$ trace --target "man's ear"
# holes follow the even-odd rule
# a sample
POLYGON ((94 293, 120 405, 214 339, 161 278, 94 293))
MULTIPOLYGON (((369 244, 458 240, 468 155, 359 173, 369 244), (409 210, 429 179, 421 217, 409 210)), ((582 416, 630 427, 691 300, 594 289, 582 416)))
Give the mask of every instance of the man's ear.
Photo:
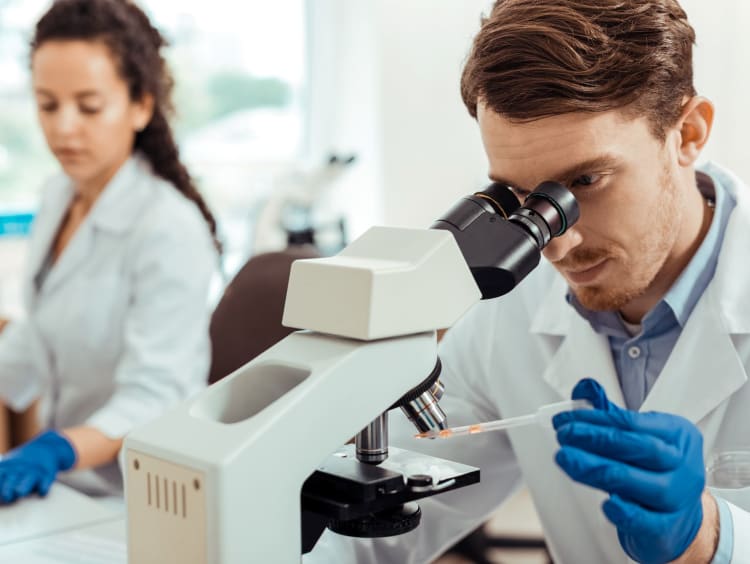
POLYGON ((679 164, 684 167, 693 166, 697 160, 702 150, 710 137, 714 116, 714 107, 712 102, 705 97, 694 96, 685 103, 680 117, 677 124, 677 129, 680 135, 680 141, 678 149, 679 164))
POLYGON ((133 102, 133 124, 135 131, 139 132, 146 128, 152 118, 154 109, 154 97, 150 94, 144 94, 140 101, 133 102))

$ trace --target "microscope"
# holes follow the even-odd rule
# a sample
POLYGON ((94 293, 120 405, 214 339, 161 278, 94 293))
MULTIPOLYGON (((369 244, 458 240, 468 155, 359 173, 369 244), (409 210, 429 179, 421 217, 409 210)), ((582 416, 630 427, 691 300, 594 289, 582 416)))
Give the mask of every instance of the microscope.
POLYGON ((443 393, 435 330, 453 325, 478 300, 498 297, 510 291, 540 262, 540 251, 578 219, 578 205, 570 192, 560 184, 545 181, 520 204, 507 185, 493 184, 483 191, 464 198, 429 229, 372 228, 334 257, 296 261, 290 274, 283 320, 284 325, 300 329, 200 394, 128 435, 124 444, 129 563, 134 564, 193 564, 300 563, 302 553, 310 552, 325 528, 348 536, 375 537, 403 534, 418 526, 421 512, 416 500, 479 482, 478 468, 388 446, 388 417, 392 410, 401 410, 419 432, 448 427, 438 402, 443 393))

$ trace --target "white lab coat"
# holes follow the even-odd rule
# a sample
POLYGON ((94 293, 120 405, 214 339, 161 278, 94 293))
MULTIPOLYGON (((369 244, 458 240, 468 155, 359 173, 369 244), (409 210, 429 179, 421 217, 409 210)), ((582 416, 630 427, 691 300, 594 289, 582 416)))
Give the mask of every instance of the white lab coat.
MULTIPOLYGON (((115 439, 124 436, 131 428, 152 418, 205 386, 210 357, 208 287, 217 266, 217 257, 207 225, 196 206, 170 184, 154 175, 146 159, 137 153, 124 164, 102 193, 37 292, 33 280, 43 264, 72 197, 72 185, 65 175, 54 178, 45 188, 42 204, 33 226, 25 284, 26 319, 10 323, 0 335, 0 396, 15 409, 23 409, 41 395, 40 422, 43 427, 62 428, 86 424, 115 439)), ((69 472, 59 478, 89 493, 119 493, 123 482, 116 462, 89 472, 69 472)))
MULTIPOLYGON (((392 416, 392 444, 472 464, 481 468, 481 484, 421 501, 423 512, 422 525, 411 534, 375 541, 352 541, 327 532, 305 563, 426 563, 490 515, 523 476, 538 510, 554 561, 565 564, 629 562, 601 508, 606 494, 571 481, 552 460, 558 447, 552 428, 523 428, 509 434, 493 433, 441 441, 418 441, 406 438, 415 431, 392 416)), ((594 377, 604 386, 610 399, 621 406, 624 402, 607 339, 597 333, 565 302, 566 284, 545 260, 543 265, 507 297, 479 304, 448 333, 441 347, 446 391, 441 404, 446 409, 451 426, 533 412, 539 405, 568 399, 574 386, 582 377, 594 377)), ((640 410, 680 414, 698 425, 704 436, 706 453, 750 447, 750 386, 746 385, 750 356, 750 190, 731 174, 712 164, 705 169, 736 195, 737 203, 728 226, 715 277, 696 306, 667 363, 640 410)), ((714 493, 738 504, 731 506, 734 525, 733 563, 750 563, 750 487, 743 491, 714 493)))

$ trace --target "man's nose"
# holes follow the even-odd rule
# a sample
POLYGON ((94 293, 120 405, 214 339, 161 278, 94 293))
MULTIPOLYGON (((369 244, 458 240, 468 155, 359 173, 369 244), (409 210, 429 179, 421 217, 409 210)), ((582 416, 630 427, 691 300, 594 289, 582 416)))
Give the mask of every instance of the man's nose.
POLYGON ((551 262, 557 262, 566 256, 574 248, 581 244, 582 240, 582 236, 580 232, 576 227, 571 227, 566 233, 559 237, 553 238, 543 251, 544 256, 551 262))

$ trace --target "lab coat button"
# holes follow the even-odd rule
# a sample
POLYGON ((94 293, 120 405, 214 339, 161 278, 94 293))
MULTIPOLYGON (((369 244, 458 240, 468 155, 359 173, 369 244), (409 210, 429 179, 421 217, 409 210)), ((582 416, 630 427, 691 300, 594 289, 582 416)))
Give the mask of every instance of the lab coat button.
POLYGON ((639 358, 641 355, 641 348, 637 346, 632 346, 630 347, 629 347, 627 352, 629 357, 634 360, 639 358))

